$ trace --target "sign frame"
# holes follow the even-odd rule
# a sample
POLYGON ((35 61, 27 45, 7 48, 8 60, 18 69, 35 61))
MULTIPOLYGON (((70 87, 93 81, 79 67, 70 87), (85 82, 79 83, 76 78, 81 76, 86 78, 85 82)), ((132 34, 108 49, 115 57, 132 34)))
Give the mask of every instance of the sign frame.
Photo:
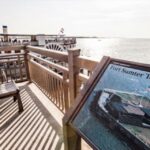
POLYGON ((89 96, 100 79, 103 75, 107 68, 109 64, 113 63, 113 64, 131 67, 137 69, 143 70, 146 71, 150 71, 150 65, 148 64, 139 63, 125 60, 117 59, 106 56, 104 56, 95 69, 94 68, 93 74, 90 78, 85 85, 83 89, 77 97, 73 106, 68 110, 63 119, 63 128, 64 136, 65 150, 81 150, 81 138, 82 138, 94 149, 98 150, 99 148, 91 141, 80 131, 75 127, 74 127, 72 123, 84 105, 86 101, 86 100, 89 96))

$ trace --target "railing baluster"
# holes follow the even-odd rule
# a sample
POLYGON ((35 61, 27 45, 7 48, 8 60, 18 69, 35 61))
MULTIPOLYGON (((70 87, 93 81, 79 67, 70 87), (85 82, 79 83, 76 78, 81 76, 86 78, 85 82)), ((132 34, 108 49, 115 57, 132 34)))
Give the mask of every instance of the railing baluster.
POLYGON ((10 62, 8 62, 8 66, 9 70, 10 80, 12 80, 12 77, 11 66, 10 62))
POLYGON ((65 73, 63 73, 63 84, 64 96, 63 100, 64 99, 65 110, 68 110, 69 108, 69 98, 68 94, 69 94, 68 90, 68 86, 66 82, 67 78, 67 74, 65 73))
POLYGON ((54 102, 54 97, 53 84, 53 80, 51 74, 50 77, 50 84, 51 96, 52 101, 54 102))
POLYGON ((20 55, 18 55, 18 60, 19 70, 20 74, 19 72, 20 80, 23 80, 22 73, 22 69, 21 64, 20 55))
POLYGON ((58 103, 58 107, 62 108, 61 107, 61 103, 60 96, 60 83, 59 85, 60 81, 58 80, 56 80, 57 86, 57 93, 58 103))
POLYGON ((15 77, 15 81, 17 81, 17 73, 16 70, 17 72, 16 68, 17 70, 16 62, 14 62, 14 71, 15 77))

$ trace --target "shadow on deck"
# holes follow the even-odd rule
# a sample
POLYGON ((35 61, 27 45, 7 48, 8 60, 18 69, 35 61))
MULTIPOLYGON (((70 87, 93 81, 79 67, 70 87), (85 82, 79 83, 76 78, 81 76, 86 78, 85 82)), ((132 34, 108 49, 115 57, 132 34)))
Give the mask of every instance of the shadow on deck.
POLYGON ((31 84, 27 84, 20 86, 21 92, 21 96, 24 108, 24 111, 20 114, 18 113, 18 109, 17 102, 13 102, 13 98, 9 98, 0 100, 1 110, 0 115, 1 113, 0 124, 0 130, 1 140, 0 144, 1 146, 1 150, 6 149, 36 149, 43 150, 41 149, 52 150, 62 150, 64 149, 63 138, 62 129, 62 125, 61 121, 63 116, 63 114, 54 108, 55 106, 50 107, 52 106, 49 105, 53 105, 32 82, 31 84))

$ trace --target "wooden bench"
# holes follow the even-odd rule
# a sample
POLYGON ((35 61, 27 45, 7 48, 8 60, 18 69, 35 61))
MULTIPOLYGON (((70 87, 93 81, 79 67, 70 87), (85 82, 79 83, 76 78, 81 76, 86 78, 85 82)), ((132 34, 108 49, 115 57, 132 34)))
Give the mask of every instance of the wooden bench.
POLYGON ((23 107, 22 102, 20 97, 20 93, 19 89, 16 85, 14 81, 9 81, 7 82, 6 82, 2 84, 0 84, 0 99, 5 98, 12 96, 14 97, 14 101, 16 101, 17 99, 18 103, 19 112, 21 112, 23 111, 23 107))

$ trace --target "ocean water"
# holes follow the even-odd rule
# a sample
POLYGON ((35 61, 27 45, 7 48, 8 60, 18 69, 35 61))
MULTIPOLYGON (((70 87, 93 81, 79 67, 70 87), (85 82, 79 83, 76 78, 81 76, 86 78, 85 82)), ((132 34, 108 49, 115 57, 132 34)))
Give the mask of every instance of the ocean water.
POLYGON ((150 39, 136 39, 118 38, 86 38, 82 39, 77 39, 77 48, 80 48, 81 50, 81 54, 87 56, 87 57, 91 57, 96 60, 101 60, 101 59, 104 55, 106 56, 110 56, 110 57, 122 59, 127 60, 144 63, 149 64, 150 64, 150 39))

